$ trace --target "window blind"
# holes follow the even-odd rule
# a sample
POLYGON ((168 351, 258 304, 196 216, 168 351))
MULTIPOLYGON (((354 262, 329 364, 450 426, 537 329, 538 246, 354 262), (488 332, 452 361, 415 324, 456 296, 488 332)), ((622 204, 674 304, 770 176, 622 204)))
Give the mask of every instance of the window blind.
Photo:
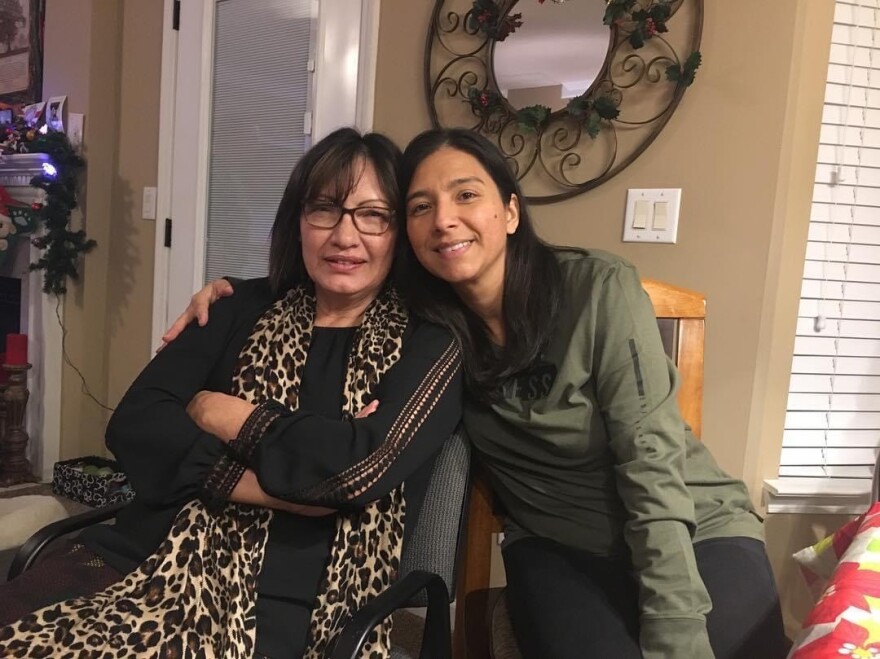
POLYGON ((205 282, 222 276, 257 277, 267 274, 270 232, 278 205, 291 171, 308 146, 303 126, 309 99, 309 62, 312 30, 311 0, 217 0, 215 10, 215 37, 211 136, 207 208, 207 233, 205 282))
POLYGON ((880 0, 838 0, 836 4, 809 230, 779 472, 780 479, 815 477, 839 479, 870 479, 880 443, 880 69, 880 0))

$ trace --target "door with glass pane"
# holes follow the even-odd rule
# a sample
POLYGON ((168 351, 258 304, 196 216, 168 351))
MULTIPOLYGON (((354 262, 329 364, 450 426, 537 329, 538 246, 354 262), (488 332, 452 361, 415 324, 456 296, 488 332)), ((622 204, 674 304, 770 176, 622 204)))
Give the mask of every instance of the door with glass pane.
POLYGON ((176 42, 173 66, 167 66, 168 48, 163 55, 163 79, 173 74, 173 85, 163 80, 163 94, 173 90, 173 105, 162 131, 173 131, 168 158, 170 173, 166 178, 169 218, 164 227, 157 226, 157 267, 153 335, 184 309, 192 293, 205 282, 221 276, 254 277, 266 275, 271 226, 291 170, 309 145, 313 133, 325 134, 339 125, 368 126, 372 113, 362 110, 372 85, 372 71, 365 71, 378 27, 378 0, 179 0, 177 30, 170 35, 176 42))

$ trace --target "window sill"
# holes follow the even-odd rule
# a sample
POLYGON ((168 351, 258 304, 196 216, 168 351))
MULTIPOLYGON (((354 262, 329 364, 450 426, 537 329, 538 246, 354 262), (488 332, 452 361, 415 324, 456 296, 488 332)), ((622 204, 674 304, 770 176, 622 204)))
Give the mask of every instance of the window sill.
POLYGON ((764 481, 763 498, 767 513, 849 514, 863 514, 869 507, 871 482, 863 479, 842 479, 801 478, 797 479, 768 479, 764 481))

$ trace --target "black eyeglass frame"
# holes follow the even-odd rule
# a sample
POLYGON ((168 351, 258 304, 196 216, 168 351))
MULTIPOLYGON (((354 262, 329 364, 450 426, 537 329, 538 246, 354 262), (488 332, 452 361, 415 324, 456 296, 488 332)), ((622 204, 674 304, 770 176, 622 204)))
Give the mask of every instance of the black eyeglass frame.
POLYGON ((303 216, 308 224, 315 228, 331 230, 335 229, 342 220, 345 215, 351 215, 353 223, 358 232, 365 235, 384 235, 395 223, 396 213, 393 209, 377 206, 361 206, 353 208, 349 208, 336 204, 329 203, 315 204, 320 206, 325 209, 333 208, 338 211, 338 216, 336 222, 329 226, 314 223, 310 220, 310 216, 315 210, 310 203, 305 203, 303 209, 303 216), (364 210, 380 210, 389 213, 389 219, 388 223, 382 231, 378 232, 364 231, 358 221, 357 213, 364 210))

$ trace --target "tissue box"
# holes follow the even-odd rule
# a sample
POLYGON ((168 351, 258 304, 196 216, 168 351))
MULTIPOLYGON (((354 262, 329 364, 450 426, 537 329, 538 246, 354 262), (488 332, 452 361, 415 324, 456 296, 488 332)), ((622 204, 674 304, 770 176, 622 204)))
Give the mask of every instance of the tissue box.
POLYGON ((126 502, 134 498, 134 493, 127 481, 125 474, 120 471, 118 462, 97 456, 88 456, 59 462, 54 465, 52 489, 55 494, 94 507, 101 507, 120 502, 126 502))

